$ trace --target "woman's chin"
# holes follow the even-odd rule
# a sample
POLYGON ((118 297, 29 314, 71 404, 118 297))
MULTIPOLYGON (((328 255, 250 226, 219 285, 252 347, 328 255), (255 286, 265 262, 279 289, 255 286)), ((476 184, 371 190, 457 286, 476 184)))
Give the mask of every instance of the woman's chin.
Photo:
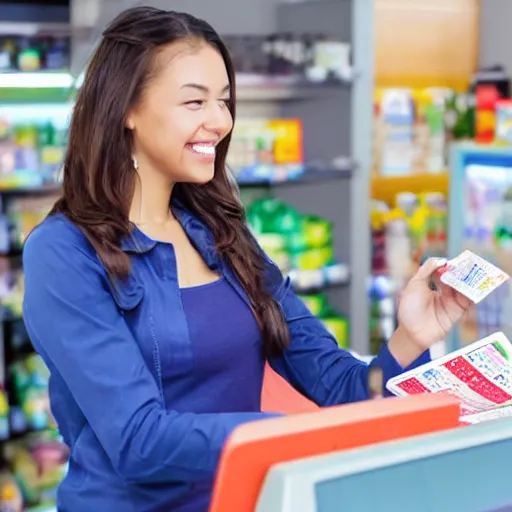
POLYGON ((215 174, 214 166, 212 164, 211 169, 205 169, 204 167, 201 169, 195 169, 191 170, 192 172, 187 173, 186 178, 182 181, 193 184, 202 185, 206 184, 212 180, 215 174))

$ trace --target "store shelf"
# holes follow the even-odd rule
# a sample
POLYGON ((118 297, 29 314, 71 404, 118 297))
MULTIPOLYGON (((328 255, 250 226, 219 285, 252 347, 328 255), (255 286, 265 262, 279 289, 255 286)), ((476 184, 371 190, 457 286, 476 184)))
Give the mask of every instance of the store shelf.
POLYGON ((299 295, 311 295, 319 293, 323 293, 328 291, 346 287, 350 285, 350 281, 347 277, 347 279, 340 281, 328 283, 324 285, 320 286, 308 286, 292 285, 294 292, 299 295))
POLYGON ((22 254, 22 248, 20 247, 12 247, 8 249, 10 250, 4 251, 6 252, 0 251, 0 257, 7 258, 16 258, 21 256, 22 254))
POLYGON ((284 101, 293 101, 307 99, 313 99, 319 96, 332 93, 351 86, 351 82, 337 82, 333 81, 327 82, 317 83, 291 77, 269 77, 254 75, 250 75, 238 74, 236 80, 236 97, 237 101, 247 102, 284 101))
POLYGON ((42 71, 38 72, 0 72, 0 103, 57 103, 66 102, 73 98, 74 90, 74 78, 67 72, 55 72, 42 71))
POLYGON ((18 322, 23 320, 22 316, 20 315, 15 314, 8 309, 4 308, 0 306, 1 310, 0 311, 0 322, 18 322))
MULTIPOLYGON (((291 8, 306 4, 307 5, 318 5, 318 0, 281 0, 280 5, 280 6, 285 7, 291 7, 291 8)), ((340 0, 321 0, 324 4, 327 2, 335 2, 340 0)))
POLYGON ((0 184, 0 195, 11 195, 15 196, 30 195, 44 195, 57 194, 61 191, 62 187, 60 183, 56 183, 54 184, 48 184, 37 186, 8 187, 3 188, 0 184))
POLYGON ((332 265, 333 277, 327 280, 325 278, 325 269, 313 270, 308 270, 294 271, 290 272, 290 277, 293 289, 298 295, 309 295, 326 292, 332 289, 337 289, 343 287, 349 286, 350 282, 350 274, 348 266, 342 263, 332 265))
POLYGON ((59 88, 39 88, 33 89, 11 88, 0 88, 0 103, 13 104, 51 104, 72 101, 74 93, 73 89, 59 88))
POLYGON ((24 21, 20 22, 10 21, 0 21, 0 36, 12 36, 13 34, 31 37, 35 35, 40 36, 58 36, 63 37, 71 35, 71 27, 69 23, 57 22, 40 22, 24 21))
POLYGON ((15 71, 11 72, 5 71, 0 73, 0 89, 40 89, 49 88, 68 89, 74 85, 74 78, 67 72, 52 71, 24 72, 15 71))
POLYGON ((371 198, 382 201, 393 205, 397 194, 404 192, 409 192, 417 194, 428 192, 440 192, 447 195, 449 187, 449 172, 435 174, 420 174, 404 176, 396 176, 374 177, 371 181, 371 198))
POLYGON ((272 187, 283 186, 293 184, 308 184, 343 179, 350 179, 353 173, 353 168, 339 169, 332 169, 320 170, 314 169, 308 170, 296 177, 288 179, 239 179, 237 182, 239 187, 244 188, 251 188, 272 187))
POLYGON ((318 95, 328 94, 332 91, 340 89, 338 86, 329 85, 311 85, 307 86, 281 86, 237 87, 237 102, 255 102, 278 101, 293 101, 313 98, 318 95))
POLYGON ((451 89, 458 93, 464 94, 467 93, 471 80, 471 76, 434 76, 392 76, 394 75, 387 76, 383 74, 375 77, 375 85, 376 89, 400 88, 415 89, 442 88, 451 89))

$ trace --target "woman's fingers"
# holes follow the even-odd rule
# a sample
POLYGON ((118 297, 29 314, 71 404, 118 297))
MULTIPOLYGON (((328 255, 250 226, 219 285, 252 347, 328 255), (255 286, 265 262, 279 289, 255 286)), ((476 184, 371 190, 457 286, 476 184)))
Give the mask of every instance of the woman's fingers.
POLYGON ((413 278, 414 281, 420 281, 420 280, 428 282, 436 271, 443 267, 447 265, 447 259, 443 258, 429 258, 424 264, 420 266, 413 278))

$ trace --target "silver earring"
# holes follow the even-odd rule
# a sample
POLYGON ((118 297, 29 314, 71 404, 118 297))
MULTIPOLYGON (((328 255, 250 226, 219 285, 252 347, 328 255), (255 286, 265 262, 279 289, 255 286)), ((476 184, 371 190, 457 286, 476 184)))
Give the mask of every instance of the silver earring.
POLYGON ((138 161, 135 155, 132 155, 132 160, 134 169, 137 170, 139 169, 139 166, 138 161))

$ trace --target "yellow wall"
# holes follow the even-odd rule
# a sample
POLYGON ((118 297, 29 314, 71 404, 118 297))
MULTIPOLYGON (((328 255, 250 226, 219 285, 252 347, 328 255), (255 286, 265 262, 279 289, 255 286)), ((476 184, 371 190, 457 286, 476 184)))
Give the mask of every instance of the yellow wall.
POLYGON ((465 90, 469 78, 477 67, 479 36, 479 0, 375 0, 375 24, 376 28, 375 51, 375 72, 376 86, 405 86, 412 87, 445 86, 465 90))

